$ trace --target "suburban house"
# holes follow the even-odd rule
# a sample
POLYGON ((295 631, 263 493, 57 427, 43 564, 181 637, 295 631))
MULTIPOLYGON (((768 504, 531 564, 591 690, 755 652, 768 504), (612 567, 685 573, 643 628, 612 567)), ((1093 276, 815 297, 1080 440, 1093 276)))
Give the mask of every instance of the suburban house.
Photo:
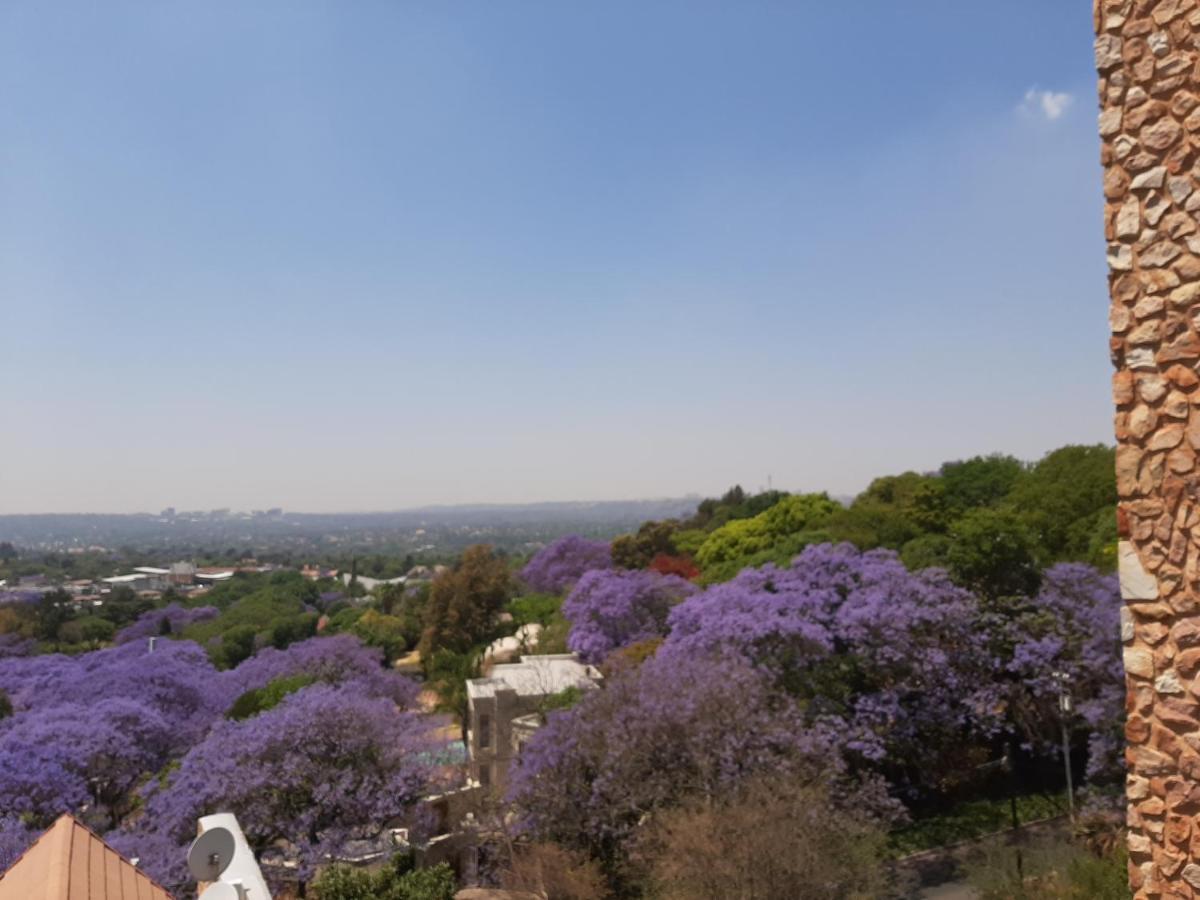
POLYGON ((585 690, 594 688, 602 676, 595 667, 581 663, 574 654, 522 656, 520 662, 493 666, 488 677, 467 680, 468 706, 468 725, 467 746, 471 777, 483 788, 502 792, 507 786, 509 764, 518 756, 525 741, 540 727, 547 699, 570 688, 585 690))

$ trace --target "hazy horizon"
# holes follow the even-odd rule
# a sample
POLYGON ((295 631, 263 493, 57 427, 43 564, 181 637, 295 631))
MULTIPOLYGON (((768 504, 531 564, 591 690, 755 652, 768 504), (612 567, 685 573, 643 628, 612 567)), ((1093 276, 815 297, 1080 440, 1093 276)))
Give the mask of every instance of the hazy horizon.
POLYGON ((938 2, 914 6, 639 4, 428 7, 267 2, 259 5, 5 4, 0 11, 0 371, 8 388, 0 514, 154 512, 165 507, 384 512, 438 505, 587 501, 718 494, 734 483, 854 495, 874 477, 995 451, 1031 460, 1064 443, 1112 443, 1106 276, 1090 6, 938 2))

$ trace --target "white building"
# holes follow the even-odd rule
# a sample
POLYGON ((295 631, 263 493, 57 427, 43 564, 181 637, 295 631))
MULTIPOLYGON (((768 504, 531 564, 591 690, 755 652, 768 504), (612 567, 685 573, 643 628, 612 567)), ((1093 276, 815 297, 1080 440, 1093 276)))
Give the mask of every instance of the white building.
POLYGON ((602 676, 595 667, 581 663, 573 654, 522 656, 520 662, 494 666, 489 676, 467 680, 468 706, 468 725, 467 746, 471 775, 481 786, 503 792, 507 784, 509 764, 518 756, 525 741, 542 723, 541 717, 547 699, 572 687, 584 690, 594 689, 602 676))

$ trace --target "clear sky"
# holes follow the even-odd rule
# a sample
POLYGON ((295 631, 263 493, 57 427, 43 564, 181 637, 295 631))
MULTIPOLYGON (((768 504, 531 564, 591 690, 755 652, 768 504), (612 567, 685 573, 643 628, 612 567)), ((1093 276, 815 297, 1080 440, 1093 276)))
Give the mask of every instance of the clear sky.
POLYGON ((718 492, 732 483, 855 493, 874 476, 996 450, 1031 459, 1062 443, 1111 440, 1105 275, 1091 18, 1088 0, 781 2, 309 2, 6 2, 0 4, 0 368, 5 398, 0 437, 0 513, 282 506, 309 511, 390 509, 429 503, 635 498, 718 492))

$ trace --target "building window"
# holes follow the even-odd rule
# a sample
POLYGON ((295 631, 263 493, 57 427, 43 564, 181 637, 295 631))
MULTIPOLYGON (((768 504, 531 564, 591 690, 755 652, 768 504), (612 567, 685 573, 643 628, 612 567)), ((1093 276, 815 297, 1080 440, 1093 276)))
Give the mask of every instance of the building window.
POLYGON ((490 715, 484 713, 479 716, 479 725, 478 746, 482 749, 486 749, 490 747, 491 737, 491 724, 490 715))

